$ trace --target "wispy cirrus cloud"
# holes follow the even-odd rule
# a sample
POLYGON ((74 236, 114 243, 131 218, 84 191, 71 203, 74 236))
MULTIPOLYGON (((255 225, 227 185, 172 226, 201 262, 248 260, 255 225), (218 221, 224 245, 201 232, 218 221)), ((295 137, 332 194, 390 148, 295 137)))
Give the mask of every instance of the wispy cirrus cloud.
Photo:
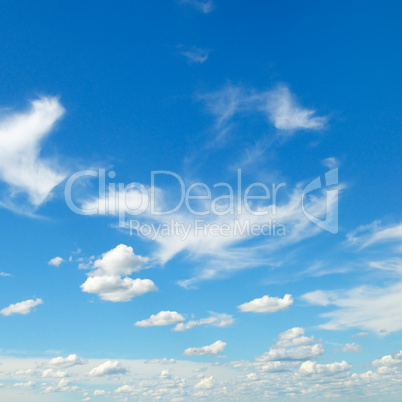
POLYGON ((402 282, 398 282, 384 287, 368 286, 363 286, 347 290, 325 291, 319 290, 304 294, 302 298, 310 304, 322 306, 337 306, 336 310, 320 315, 324 318, 330 319, 327 323, 319 325, 321 328, 329 330, 337 330, 353 328, 357 328, 365 330, 369 330, 380 335, 385 335, 392 332, 402 330, 402 282))
POLYGON ((183 4, 187 4, 193 7, 199 11, 205 14, 207 14, 213 11, 215 7, 213 1, 214 0, 179 0, 179 2, 183 4))
POLYGON ((30 109, 25 112, 4 114, 0 119, 0 179, 9 185, 8 195, 2 201, 3 206, 15 209, 14 200, 18 194, 25 194, 33 207, 37 207, 41 204, 50 196, 51 192, 66 176, 66 172, 59 168, 55 168, 56 163, 40 156, 41 144, 45 138, 52 131, 57 121, 64 115, 64 109, 57 98, 51 97, 43 97, 31 102, 30 109))
POLYGON ((196 47, 192 47, 188 48, 183 48, 179 50, 179 54, 186 58, 186 59, 189 64, 202 64, 207 60, 209 56, 210 50, 196 47))
POLYGON ((205 102, 208 111, 215 116, 215 126, 216 140, 219 141, 225 137, 232 127, 234 117, 238 116, 242 117, 252 114, 261 114, 271 125, 277 129, 279 134, 289 136, 300 130, 316 131, 322 129, 327 125, 328 117, 324 116, 316 116, 316 110, 306 108, 300 105, 295 96, 286 85, 279 85, 272 89, 264 91, 258 91, 230 84, 220 90, 200 95, 199 98, 205 102))

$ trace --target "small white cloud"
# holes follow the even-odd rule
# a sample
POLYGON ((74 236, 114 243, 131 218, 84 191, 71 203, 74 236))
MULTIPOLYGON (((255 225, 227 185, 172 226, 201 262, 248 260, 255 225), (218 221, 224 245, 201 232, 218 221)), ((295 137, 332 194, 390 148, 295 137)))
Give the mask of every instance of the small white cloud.
POLYGON ((325 126, 327 119, 326 117, 314 117, 315 110, 306 109, 298 106, 293 96, 287 87, 283 86, 280 86, 276 89, 269 92, 269 96, 267 97, 266 110, 271 121, 277 129, 290 131, 304 129, 317 130, 321 129, 325 126))
POLYGON ((48 363, 48 365, 55 366, 70 367, 72 366, 85 364, 86 362, 80 358, 79 358, 77 354, 71 354, 66 357, 56 357, 51 359, 48 363))
POLYGON ((91 272, 91 276, 110 275, 129 275, 142 269, 149 260, 149 258, 140 256, 135 254, 132 247, 122 244, 121 244, 113 249, 103 254, 101 258, 94 261, 93 266, 95 270, 91 272))
POLYGON ((215 355, 224 350, 227 344, 219 340, 213 343, 213 344, 201 347, 197 347, 187 348, 184 352, 183 354, 187 356, 196 356, 211 355, 215 355))
POLYGON ((44 377, 59 378, 63 378, 68 376, 68 374, 66 371, 62 370, 44 369, 41 376, 44 377))
POLYGON ((162 311, 154 315, 149 318, 135 323, 135 326, 142 327, 161 326, 172 325, 176 324, 185 320, 183 316, 175 311, 162 311))
POLYGON ((0 276, 3 277, 10 277, 11 275, 11 274, 3 272, 0 272, 0 276))
POLYGON ((214 7, 213 1, 211 0, 180 0, 180 2, 184 4, 188 4, 192 6, 196 9, 200 11, 205 14, 207 14, 213 11, 214 7))
POLYGON ((181 50, 179 53, 186 58, 189 64, 201 64, 205 62, 208 58, 209 54, 209 50, 194 47, 185 50, 181 50))
POLYGON ((109 375, 120 374, 124 374, 128 371, 117 361, 111 361, 109 360, 96 367, 92 369, 89 373, 90 376, 98 376, 109 375))
POLYGON ((362 350, 361 346, 359 344, 353 343, 346 343, 346 345, 342 348, 342 352, 361 352, 362 350))
POLYGON ((115 302, 125 302, 130 301, 133 297, 141 295, 151 291, 156 291, 157 288, 151 279, 132 279, 128 277, 121 278, 120 276, 114 275, 105 275, 101 276, 90 277, 80 286, 83 292, 98 294, 101 299, 103 300, 115 302))
POLYGON ((126 384, 118 388, 113 392, 115 393, 130 393, 136 391, 136 388, 133 386, 131 386, 126 384))
POLYGON ((64 259, 58 256, 53 258, 47 263, 50 265, 57 267, 61 265, 64 261, 64 259))
POLYGON ((358 338, 365 337, 369 336, 369 333, 367 332, 360 332, 355 334, 354 334, 350 337, 354 338, 358 338))
POLYGON ((32 102, 30 110, 24 113, 15 113, 0 119, 0 178, 9 185, 13 196, 20 192, 27 194, 31 204, 38 207, 50 194, 53 188, 65 179, 65 174, 54 169, 54 164, 40 157, 40 144, 53 127, 56 122, 65 113, 57 98, 43 97, 32 102))
POLYGON ((30 381, 23 383, 25 382, 14 383, 14 385, 13 386, 17 388, 34 388, 35 386, 35 382, 31 381, 30 381))
POLYGON ((373 361, 372 364, 374 366, 387 366, 399 364, 402 364, 402 350, 401 350, 397 352, 396 352, 391 355, 387 355, 373 361))
POLYGON ((322 161, 323 165, 329 169, 333 169, 339 167, 340 164, 336 157, 328 157, 322 161))
POLYGON ((213 376, 209 376, 211 377, 206 377, 200 380, 194 387, 196 389, 210 389, 214 387, 215 381, 213 376))
POLYGON ((345 361, 326 364, 318 364, 314 361, 307 361, 302 363, 299 369, 298 373, 301 374, 327 374, 325 375, 335 374, 349 370, 352 366, 345 361))
POLYGON ((233 324, 234 320, 232 316, 227 314, 223 314, 211 313, 211 317, 205 318, 198 320, 191 320, 186 323, 180 323, 176 325, 173 329, 173 331, 180 332, 189 330, 196 326, 212 326, 216 327, 221 328, 229 326, 233 324))
POLYGON ((282 299, 277 297, 271 297, 267 295, 263 296, 262 298, 256 299, 238 306, 237 308, 242 312, 267 313, 271 313, 276 312, 280 310, 288 310, 289 306, 293 304, 293 300, 292 295, 286 294, 282 299))
POLYGON ((9 316, 13 314, 20 314, 25 315, 31 312, 32 309, 38 305, 43 304, 43 301, 40 299, 31 299, 24 301, 14 304, 9 305, 8 307, 4 308, 0 311, 0 315, 1 314, 5 316, 9 316))

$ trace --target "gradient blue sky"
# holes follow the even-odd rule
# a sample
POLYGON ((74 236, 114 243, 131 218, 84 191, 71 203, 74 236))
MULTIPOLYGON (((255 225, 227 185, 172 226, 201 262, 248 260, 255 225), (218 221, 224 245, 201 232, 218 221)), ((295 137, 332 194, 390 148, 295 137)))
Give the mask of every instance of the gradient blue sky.
MULTIPOLYGON (((0 310, 18 302, 41 299, 42 303, 25 311, 1 310, 0 357, 0 400, 99 400, 106 398, 137 400, 230 400, 243 393, 243 401, 282 398, 398 399, 402 359, 400 336, 402 328, 402 253, 400 94, 401 3, 397 1, 324 1, 296 2, 204 0, 124 1, 4 1, 0 1, 0 200, 1 205, 0 310), (113 183, 138 182, 150 187, 151 170, 172 170, 188 183, 236 183, 236 169, 242 168, 244 182, 287 183, 277 204, 287 209, 299 188, 337 166, 339 170, 339 231, 335 235, 319 229, 305 218, 284 216, 290 235, 284 238, 250 238, 224 243, 220 239, 185 245, 138 238, 117 227, 117 216, 79 216, 68 208, 63 195, 67 178, 81 169, 104 169, 117 173, 113 183), (88 293, 80 286, 94 274, 93 262, 122 243, 136 255, 150 258, 144 270, 127 274, 128 278, 150 279, 158 289, 120 302, 102 300, 98 292, 88 293), (264 358, 281 369, 263 368, 256 357, 270 349, 277 352, 279 335, 292 328, 303 328, 310 340, 299 341, 309 349, 316 345, 323 350, 297 359, 297 344, 284 346, 287 358, 264 358), (187 321, 214 317, 231 319, 220 327, 205 323, 183 332, 172 331, 173 324, 143 328, 133 324, 163 311, 177 312, 187 321), (76 354, 87 364, 60 363, 66 374, 45 378, 42 371, 55 365, 49 359, 76 354), (272 312, 242 312, 238 306, 267 295, 274 306, 272 312), (218 340, 227 343, 223 350, 199 356, 182 356, 186 348, 211 345, 218 340), (159 375, 168 366, 157 361, 149 372, 143 372, 143 359, 176 359, 168 374, 159 375), (90 370, 110 360, 122 368, 97 373, 90 370), (277 301, 290 294, 293 302, 281 309, 277 301), (64 260, 58 267, 47 263, 57 256, 64 260), (33 198, 42 184, 46 187, 40 200, 33 198), (54 171, 62 177, 49 185, 54 171), (202 364, 206 371, 194 371, 202 364), (177 385, 186 376, 186 385, 177 385), (126 390, 114 392, 126 384, 126 390)), ((85 205, 97 196, 97 180, 87 180, 75 188, 74 199, 85 205)), ((175 201, 175 182, 167 180, 158 183, 167 203, 175 201)), ((325 204, 325 191, 309 201, 325 204)))

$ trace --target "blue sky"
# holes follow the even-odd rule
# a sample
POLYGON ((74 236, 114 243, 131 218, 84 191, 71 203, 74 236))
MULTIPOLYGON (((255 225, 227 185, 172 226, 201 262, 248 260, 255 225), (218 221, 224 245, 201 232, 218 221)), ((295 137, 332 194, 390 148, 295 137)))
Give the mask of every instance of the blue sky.
POLYGON ((210 0, 182 0, 115 2, 34 2, 0 1, 0 214, 2 221, 0 259, 0 399, 28 401, 125 400, 251 400, 282 399, 399 400, 402 357, 400 338, 402 327, 402 255, 400 95, 400 2, 314 1, 308 3, 210 0), (153 235, 129 230, 130 219, 145 228, 172 230, 171 221, 190 229, 187 237, 175 232, 153 235), (272 221, 286 233, 234 233, 237 224, 254 224, 258 227, 272 221), (106 199, 120 211, 131 209, 131 214, 100 213, 106 199), (252 196, 265 196, 265 185, 271 197, 249 200, 250 212, 244 206, 245 190, 252 196), (94 215, 74 213, 68 198, 80 209, 98 208, 94 215), (166 216, 151 212, 172 209, 184 195, 184 205, 166 216), (118 190, 122 188, 136 182, 143 192, 118 190), (305 189, 318 177, 322 187, 309 192, 305 189), (190 199, 187 195, 204 196, 211 190, 211 199, 190 199), (198 219, 207 232, 194 234, 198 219), (105 195, 97 179, 105 172, 105 195), (325 177, 338 179, 325 188, 325 177), (140 200, 146 204, 142 213, 137 213, 140 200), (152 172, 163 172, 152 181, 152 172), (273 201, 274 185, 280 186, 273 201), (70 194, 68 187, 77 173, 70 194))

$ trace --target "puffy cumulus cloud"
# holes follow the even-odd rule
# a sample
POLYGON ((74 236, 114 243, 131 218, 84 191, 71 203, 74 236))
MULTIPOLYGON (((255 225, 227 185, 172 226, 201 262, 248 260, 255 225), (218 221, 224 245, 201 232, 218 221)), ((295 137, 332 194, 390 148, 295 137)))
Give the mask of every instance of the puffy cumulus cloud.
POLYGON ((180 332, 189 330, 196 326, 212 326, 220 328, 226 327, 232 325, 234 321, 233 317, 231 315, 223 314, 211 313, 211 316, 209 317, 198 320, 191 320, 186 323, 180 323, 176 325, 173 329, 173 331, 180 332))
POLYGON ((69 376, 67 372, 64 370, 60 370, 46 369, 42 371, 42 377, 63 378, 69 376))
POLYGON ((107 391, 103 390, 95 390, 93 394, 95 396, 104 396, 110 394, 107 391))
POLYGON ((142 269, 149 259, 146 257, 139 256, 134 253, 132 247, 121 244, 115 248, 103 254, 101 258, 94 261, 90 260, 89 265, 85 268, 89 267, 93 269, 88 273, 88 279, 80 286, 83 292, 98 294, 102 300, 117 302, 125 302, 130 301, 133 297, 141 295, 148 292, 157 290, 155 284, 149 279, 133 279, 124 275, 129 275, 134 272, 142 269))
POLYGON ((87 363, 76 354, 71 354, 66 357, 61 356, 50 359, 48 363, 47 364, 51 366, 65 367, 69 367, 77 365, 82 365, 87 363))
POLYGON ((261 298, 252 300, 252 301, 239 305, 238 308, 241 312, 269 313, 276 312, 280 310, 288 310, 289 306, 293 304, 293 299, 291 294, 286 294, 282 299, 277 297, 271 297, 266 295, 261 298))
POLYGON ((213 376, 209 376, 211 377, 206 377, 200 380, 194 387, 196 389, 210 389, 214 387, 215 381, 213 376))
POLYGON ((136 391, 136 388, 133 386, 125 384, 125 385, 122 386, 116 389, 116 390, 113 392, 118 394, 121 393, 131 393, 136 391))
POLYGON ((140 256, 135 254, 132 247, 122 244, 103 254, 101 258, 94 261, 93 265, 94 271, 90 274, 95 276, 106 275, 118 275, 125 276, 142 269, 149 260, 149 258, 140 256))
POLYGON ((196 9, 200 11, 205 14, 212 12, 215 6, 212 0, 178 0, 183 4, 187 4, 192 6, 196 9))
POLYGON ((361 346, 359 344, 355 343, 346 343, 346 345, 342 348, 342 352, 361 352, 362 350, 361 346))
POLYGON ((47 263, 50 265, 57 267, 61 265, 64 261, 64 259, 58 256, 53 258, 47 263))
POLYGON ((219 340, 210 345, 199 347, 195 347, 187 348, 184 352, 183 354, 187 356, 196 356, 211 355, 215 355, 223 351, 225 348, 227 344, 219 340))
POLYGON ((315 341, 313 337, 308 337, 304 336, 304 328, 296 327, 279 334, 277 343, 272 346, 269 351, 264 353, 263 355, 256 358, 256 363, 262 363, 270 361, 299 361, 311 359, 324 353, 324 347, 320 341, 315 341))
POLYGON ((330 320, 326 323, 320 325, 321 329, 336 330, 354 328, 369 330, 374 332, 382 336, 394 331, 398 331, 402 329, 402 282, 397 282, 391 285, 383 287, 363 286, 347 290, 327 291, 316 291, 305 294, 301 297, 311 304, 323 306, 332 305, 339 307, 335 310, 321 315, 321 316, 330 320))
POLYGON ((134 326, 142 327, 161 326, 172 325, 176 324, 185 320, 183 316, 175 311, 161 311, 155 315, 151 315, 150 318, 140 321, 136 322, 134 326))
POLYGON ((9 305, 8 307, 4 308, 0 311, 0 315, 1 314, 5 316, 9 316, 13 314, 20 314, 25 315, 31 312, 32 309, 41 304, 44 302, 40 299, 30 299, 28 300, 9 305))
POLYGON ((81 289, 85 292, 98 294, 101 299, 103 300, 115 302, 125 302, 130 301, 133 297, 141 295, 151 291, 156 291, 157 288, 151 279, 134 279, 127 277, 122 278, 122 277, 115 275, 104 275, 100 276, 90 277, 81 285, 81 289))
POLYGON ((346 371, 351 369, 351 365, 345 361, 326 364, 318 364, 314 361, 307 361, 302 363, 298 371, 299 374, 335 374, 346 371))
POLYGON ((64 110, 56 97, 43 97, 32 102, 28 111, 21 113, 13 113, 0 118, 0 179, 10 186, 10 192, 13 196, 17 193, 23 193, 27 195, 30 203, 34 206, 39 206, 50 194, 54 187, 64 180, 66 174, 55 169, 55 163, 40 157, 41 143, 64 113, 64 110))
POLYGON ((13 386, 17 388, 34 388, 36 384, 34 381, 30 381, 26 382, 22 382, 14 383, 13 386))
POLYGON ((171 377, 171 375, 170 371, 165 369, 164 371, 163 369, 159 376, 162 379, 167 379, 171 377))
POLYGON ((109 360, 92 369, 88 374, 91 376, 101 376, 108 375, 123 374, 127 373, 127 369, 122 366, 118 361, 111 361, 109 360))
POLYGON ((374 360, 372 363, 373 366, 387 366, 399 364, 402 364, 402 350, 401 350, 397 352, 396 352, 391 355, 386 355, 382 357, 379 359, 374 360))

